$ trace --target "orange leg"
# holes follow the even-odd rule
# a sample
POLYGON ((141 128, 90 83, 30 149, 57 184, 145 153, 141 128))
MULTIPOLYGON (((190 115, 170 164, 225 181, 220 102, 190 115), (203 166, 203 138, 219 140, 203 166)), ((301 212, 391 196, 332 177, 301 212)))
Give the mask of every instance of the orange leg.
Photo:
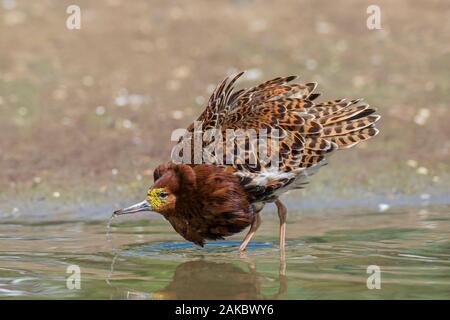
POLYGON ((259 212, 257 212, 254 220, 250 227, 250 228, 247 234, 244 239, 239 248, 240 251, 244 251, 246 248, 249 242, 259 227, 261 223, 261 220, 259 212))
POLYGON ((275 203, 278 209, 278 213, 280 221, 280 227, 279 231, 280 245, 279 243, 280 251, 280 257, 281 257, 283 261, 285 257, 285 243, 286 223, 287 210, 286 208, 278 198, 275 202, 275 203))

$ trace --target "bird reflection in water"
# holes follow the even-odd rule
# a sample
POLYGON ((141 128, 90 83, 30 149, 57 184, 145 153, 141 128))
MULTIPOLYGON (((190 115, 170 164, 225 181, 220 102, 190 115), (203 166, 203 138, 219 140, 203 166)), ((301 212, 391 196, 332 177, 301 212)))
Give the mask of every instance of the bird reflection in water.
MULTIPOLYGON (((284 261, 281 262, 279 276, 278 274, 279 287, 276 293, 266 295, 262 293, 261 286, 261 282, 263 278, 256 270, 254 263, 250 261, 248 257, 244 257, 248 265, 248 271, 232 263, 226 262, 214 262, 202 260, 197 260, 181 263, 175 270, 172 280, 165 288, 151 293, 128 290, 121 290, 120 298, 129 299, 153 299, 170 300, 185 299, 189 300, 202 299, 232 300, 249 299, 276 299, 283 295, 287 290, 286 277, 282 272, 284 269, 284 261)), ((111 269, 113 272, 113 265, 111 269)), ((112 285, 110 281, 107 282, 112 285)))

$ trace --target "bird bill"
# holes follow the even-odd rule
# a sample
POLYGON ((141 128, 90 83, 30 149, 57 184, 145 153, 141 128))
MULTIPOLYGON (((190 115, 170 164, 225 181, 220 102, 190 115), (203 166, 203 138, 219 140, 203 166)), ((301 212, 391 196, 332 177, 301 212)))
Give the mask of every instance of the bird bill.
POLYGON ((145 200, 141 202, 126 208, 118 210, 113 213, 114 216, 119 215, 130 214, 139 212, 144 211, 151 211, 151 207, 149 203, 145 200))

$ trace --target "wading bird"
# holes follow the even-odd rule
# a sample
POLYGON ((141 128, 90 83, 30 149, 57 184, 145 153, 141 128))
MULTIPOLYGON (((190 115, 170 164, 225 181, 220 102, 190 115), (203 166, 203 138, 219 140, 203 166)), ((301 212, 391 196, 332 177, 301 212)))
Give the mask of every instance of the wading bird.
MULTIPOLYGON (((276 164, 262 161, 251 145, 249 136, 234 141, 231 147, 227 145, 221 149, 235 154, 234 147, 244 147, 239 161, 195 164, 168 162, 161 165, 154 170, 154 184, 148 190, 146 200, 127 208, 116 211, 114 215, 128 214, 143 211, 154 211, 162 214, 179 234, 190 241, 203 247, 205 240, 222 239, 250 227, 239 249, 244 250, 261 223, 260 213, 266 203, 275 203, 280 221, 279 231, 280 253, 284 254, 287 210, 278 197, 289 190, 301 188, 309 177, 325 164, 327 156, 334 151, 351 147, 378 134, 375 124, 380 118, 375 109, 359 100, 342 99, 323 102, 315 102, 320 93, 314 93, 317 83, 291 84, 295 76, 279 77, 248 89, 234 90, 234 83, 244 73, 239 73, 236 77, 226 77, 213 92, 204 111, 197 120, 202 123, 202 130, 215 129, 224 133, 228 130, 253 130, 268 133, 277 132, 276 139, 270 136, 267 150, 278 155, 276 164)), ((178 143, 193 142, 192 136, 185 135, 178 143)), ((195 134, 194 123, 188 127, 187 132, 195 134)))

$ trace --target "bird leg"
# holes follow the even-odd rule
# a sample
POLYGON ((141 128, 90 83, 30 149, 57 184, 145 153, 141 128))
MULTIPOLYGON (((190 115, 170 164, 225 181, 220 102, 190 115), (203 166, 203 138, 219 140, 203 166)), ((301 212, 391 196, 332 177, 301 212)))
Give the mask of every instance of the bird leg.
POLYGON ((286 223, 287 210, 286 208, 278 198, 275 202, 275 203, 278 209, 278 213, 280 221, 280 227, 279 231, 280 245, 279 243, 280 251, 280 256, 284 261, 285 253, 285 243, 286 223))
POLYGON ((259 212, 257 214, 256 212, 255 218, 252 224, 251 225, 249 230, 247 234, 244 239, 239 248, 240 251, 244 251, 246 248, 249 242, 259 227, 261 223, 261 220, 259 212))

